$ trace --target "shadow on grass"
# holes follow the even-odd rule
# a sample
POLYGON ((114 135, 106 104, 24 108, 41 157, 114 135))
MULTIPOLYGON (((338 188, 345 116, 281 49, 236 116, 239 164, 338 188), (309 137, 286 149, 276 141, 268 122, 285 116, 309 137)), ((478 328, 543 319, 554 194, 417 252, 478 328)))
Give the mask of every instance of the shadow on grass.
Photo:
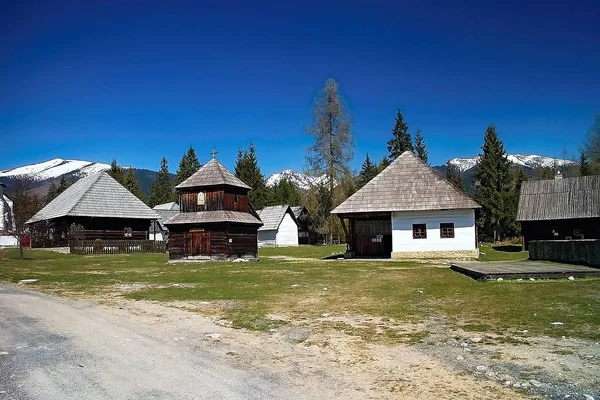
POLYGON ((492 249, 502 252, 519 252, 523 251, 522 246, 520 245, 500 245, 496 246, 492 246, 492 249))
POLYGON ((342 253, 340 254, 327 256, 321 259, 326 260, 336 260, 340 258, 344 258, 344 254, 342 253))

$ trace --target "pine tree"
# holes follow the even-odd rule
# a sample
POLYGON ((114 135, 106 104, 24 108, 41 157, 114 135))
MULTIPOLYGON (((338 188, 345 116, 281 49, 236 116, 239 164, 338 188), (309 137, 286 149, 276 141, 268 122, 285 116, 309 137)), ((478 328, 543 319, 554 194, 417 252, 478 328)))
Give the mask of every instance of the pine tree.
POLYGON ((254 144, 250 143, 247 151, 239 149, 234 170, 236 176, 251 188, 249 192, 249 201, 251 206, 256 210, 264 208, 265 206, 269 204, 269 191, 266 186, 264 176, 261 172, 256 154, 256 150, 254 144))
POLYGON ((411 136, 408 132, 408 125, 404 122, 404 118, 400 110, 397 110, 395 125, 392 132, 393 137, 388 142, 387 147, 389 154, 388 156, 389 160, 393 161, 405 151, 409 151, 414 152, 411 136))
POLYGON ((466 191, 466 188, 465 188, 463 179, 460 173, 460 172, 456 166, 451 164, 448 162, 445 166, 446 171, 445 174, 445 178, 455 185, 457 187, 463 191, 466 191))
POLYGON ((429 165, 428 162, 428 150, 427 150, 425 142, 420 129, 417 129, 416 133, 415 134, 415 151, 417 155, 425 164, 429 165))
POLYGON ((111 163, 111 167, 109 171, 108 170, 109 175, 115 179, 118 182, 123 185, 124 185, 125 179, 125 175, 122 167, 119 166, 116 159, 113 159, 111 163))
POLYGON ((378 171, 378 173, 382 171, 390 165, 391 163, 388 157, 384 156, 381 160, 377 167, 378 171))
POLYGON ((184 181, 200 169, 201 165, 194 149, 191 145, 183 156, 180 162, 175 178, 174 187, 184 181))
POLYGON ((56 184, 53 181, 49 186, 48 191, 44 199, 44 204, 46 204, 50 203, 53 199, 57 197, 58 194, 57 193, 58 188, 56 184))
POLYGON ((283 205, 296 206, 301 205, 301 194, 299 190, 295 184, 286 179, 282 179, 273 188, 273 196, 270 202, 271 205, 283 205))
POLYGON ((167 160, 164 156, 161 161, 161 167, 151 187, 149 199, 149 206, 153 207, 157 205, 167 203, 175 200, 175 195, 173 189, 173 184, 171 176, 168 170, 168 164, 167 160))
MULTIPOLYGON (((309 168, 314 175, 318 176, 325 173, 329 194, 329 200, 324 204, 333 205, 335 184, 348 168, 349 163, 353 157, 354 138, 352 133, 350 117, 339 91, 338 83, 332 79, 328 79, 324 87, 317 97, 314 105, 313 116, 314 120, 313 125, 307 128, 307 133, 314 138, 315 142, 309 149, 306 157, 309 168)), ((333 239, 333 220, 334 216, 328 214, 329 244, 333 239)), ((327 212, 331 211, 331 207, 327 212)))
POLYGON ((592 175, 592 169, 585 151, 581 151, 580 154, 579 167, 579 171, 581 176, 587 176, 592 175))
POLYGON ((482 206, 482 210, 479 224, 484 234, 493 239, 494 242, 506 237, 510 232, 513 214, 514 200, 514 183, 513 176, 510 171, 510 165, 502 143, 498 137, 494 125, 489 125, 486 132, 482 148, 483 152, 474 172, 475 188, 475 200, 482 206))
POLYGON ((144 196, 141 190, 139 181, 138 180, 134 173, 133 168, 128 168, 124 174, 124 179, 123 186, 140 200, 144 201, 144 196))
POLYGON ((379 169, 370 159, 368 153, 366 155, 365 161, 363 162, 361 170, 359 174, 357 183, 358 189, 362 188, 365 185, 379 173, 379 169))

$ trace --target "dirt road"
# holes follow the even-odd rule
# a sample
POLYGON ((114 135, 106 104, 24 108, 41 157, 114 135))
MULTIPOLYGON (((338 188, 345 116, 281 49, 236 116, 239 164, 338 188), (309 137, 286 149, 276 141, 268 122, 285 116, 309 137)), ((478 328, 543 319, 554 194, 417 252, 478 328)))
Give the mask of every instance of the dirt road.
POLYGON ((232 359, 202 343, 208 343, 204 332, 198 332, 201 341, 195 343, 178 339, 176 329, 160 328, 103 307, 51 297, 0 285, 0 399, 200 399, 302 398, 311 394, 285 382, 278 376, 236 367, 232 359))

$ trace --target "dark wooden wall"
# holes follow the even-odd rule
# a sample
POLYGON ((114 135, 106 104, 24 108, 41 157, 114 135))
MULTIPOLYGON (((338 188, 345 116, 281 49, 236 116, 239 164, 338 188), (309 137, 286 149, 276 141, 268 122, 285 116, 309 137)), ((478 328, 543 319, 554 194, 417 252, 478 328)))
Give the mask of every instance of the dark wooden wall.
POLYGON ((521 223, 524 240, 523 241, 525 250, 528 250, 528 242, 534 240, 565 240, 566 238, 577 239, 600 239, 600 218, 590 218, 586 219, 555 220, 541 221, 525 221, 521 223), (574 230, 579 230, 583 235, 583 237, 574 235, 574 230))
POLYGON ((188 255, 186 249, 186 237, 193 235, 193 231, 202 229, 206 232, 210 232, 210 254, 201 254, 217 258, 244 257, 257 257, 258 252, 257 243, 257 226, 236 224, 196 224, 193 226, 170 226, 169 237, 169 257, 172 259, 184 258, 188 255))
POLYGON ((110 240, 143 240, 148 239, 148 231, 152 220, 136 219, 113 218, 71 217, 63 217, 47 221, 43 221, 32 225, 31 229, 32 233, 32 247, 36 248, 47 247, 65 247, 69 246, 69 232, 71 224, 75 223, 84 227, 84 240, 91 240, 97 239, 110 240), (133 229, 133 236, 129 237, 124 236, 125 227, 133 229))
POLYGON ((199 190, 192 192, 180 192, 179 196, 182 212, 216 211, 225 210, 245 212, 249 212, 249 205, 247 191, 243 189, 233 188, 228 187, 224 188, 205 190, 199 190), (198 192, 203 192, 205 195, 205 206, 197 206, 198 192))

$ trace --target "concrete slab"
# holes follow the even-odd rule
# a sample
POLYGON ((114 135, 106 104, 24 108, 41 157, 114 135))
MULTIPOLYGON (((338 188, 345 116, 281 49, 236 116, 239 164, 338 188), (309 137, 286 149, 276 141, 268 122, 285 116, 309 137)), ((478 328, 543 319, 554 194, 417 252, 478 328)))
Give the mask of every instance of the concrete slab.
POLYGON ((455 263, 451 265, 451 269, 464 274, 478 280, 495 280, 499 278, 508 279, 566 279, 570 276, 577 278, 596 276, 600 277, 600 269, 583 266, 541 261, 526 261, 500 262, 465 262, 455 263))

